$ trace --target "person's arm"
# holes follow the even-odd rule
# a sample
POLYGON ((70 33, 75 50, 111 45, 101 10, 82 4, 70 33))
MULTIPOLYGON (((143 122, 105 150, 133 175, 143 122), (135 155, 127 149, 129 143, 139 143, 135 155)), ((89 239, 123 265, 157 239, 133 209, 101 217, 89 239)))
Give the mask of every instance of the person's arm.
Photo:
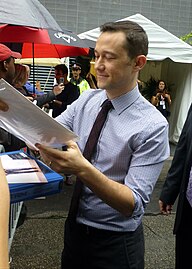
POLYGON ((55 99, 55 93, 54 95, 53 91, 49 91, 51 92, 45 93, 45 94, 41 96, 37 96, 34 100, 36 100, 36 105, 40 107, 44 106, 43 105, 52 101, 55 99))
POLYGON ((34 99, 37 101, 37 106, 41 107, 45 104, 50 102, 54 100, 56 96, 62 92, 64 88, 64 85, 62 84, 58 84, 60 85, 54 86, 53 90, 43 95, 38 96, 34 99))
POLYGON ((166 93, 168 94, 165 94, 165 98, 166 98, 169 105, 170 107, 171 103, 171 99, 170 94, 166 93))
MULTIPOLYGON (((51 163, 51 168, 60 173, 73 174, 75 175, 95 194, 107 204, 125 216, 128 216, 140 214, 144 209, 144 205, 148 203, 150 199, 151 192, 158 178, 163 166, 163 161, 169 156, 168 137, 168 126, 167 122, 162 122, 144 130, 145 135, 140 137, 139 144, 135 141, 134 148, 134 153, 129 165, 127 173, 123 179, 124 184, 117 182, 104 174, 87 161, 81 153, 76 143, 73 142, 67 143, 67 151, 64 152, 41 145, 36 145, 39 149, 41 155, 46 163, 51 163)), ((59 116, 56 121, 59 121, 59 116)))
POLYGON ((37 94, 41 93, 42 95, 42 91, 39 91, 39 89, 28 81, 27 81, 24 86, 29 93, 32 94, 37 94))
POLYGON ((151 103, 155 106, 157 106, 159 101, 159 94, 157 93, 156 95, 152 96, 151 101, 151 103))
MULTIPOLYGON (((142 213, 145 205, 149 202, 151 192, 163 166, 163 161, 169 156, 168 129, 168 123, 157 113, 160 117, 160 122, 153 125, 147 125, 141 133, 140 139, 137 138, 132 146, 134 152, 131 159, 127 167, 127 172, 122 179, 122 184, 107 176, 96 168, 83 157, 76 143, 72 142, 67 144, 68 150, 64 152, 41 145, 36 145, 40 150, 40 154, 46 163, 50 163, 52 161, 51 167, 59 173, 72 174, 76 175, 87 186, 102 200, 125 216, 130 216, 131 214, 138 215, 142 213)), ((67 110, 55 119, 68 129, 73 130, 73 113, 83 97, 83 95, 68 108, 67 110)))
POLYGON ((45 163, 51 163, 51 168, 58 172, 63 172, 67 174, 72 174, 76 175, 79 179, 99 197, 106 203, 120 212, 126 216, 130 216, 134 210, 135 202, 132 190, 125 185, 121 184, 110 179, 103 174, 98 170, 87 160, 83 156, 75 142, 71 141, 67 144, 67 151, 62 151, 45 146, 38 144, 36 145, 39 149, 45 163))
POLYGON ((159 199, 159 205, 160 211, 164 214, 168 214, 172 211, 172 206, 175 202, 179 194, 183 177, 184 168, 186 163, 187 154, 189 147, 190 142, 191 144, 191 132, 189 132, 189 129, 191 125, 192 117, 192 105, 191 105, 184 125, 178 142, 172 162, 165 181, 162 188, 159 199))
POLYGON ((4 171, 2 167, 1 160, 0 162, 0 268, 5 268, 5 269, 9 268, 9 264, 8 245, 8 232, 9 218, 10 198, 9 188, 8 186, 6 177, 4 171))

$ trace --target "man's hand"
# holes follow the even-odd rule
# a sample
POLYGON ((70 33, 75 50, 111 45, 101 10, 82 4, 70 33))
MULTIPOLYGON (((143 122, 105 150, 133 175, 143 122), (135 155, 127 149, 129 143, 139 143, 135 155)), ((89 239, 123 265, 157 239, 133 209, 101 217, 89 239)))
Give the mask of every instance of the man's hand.
POLYGON ((45 146, 41 144, 35 144, 35 145, 39 150, 41 156, 46 164, 47 164, 52 167, 51 168, 57 172, 64 173, 72 174, 76 175, 81 172, 81 171, 85 165, 86 166, 88 161, 84 158, 79 148, 78 147, 77 143, 73 142, 74 141, 69 141, 66 145, 66 151, 63 151, 45 146))
POLYGON ((0 110, 5 112, 8 111, 9 107, 4 101, 0 100, 0 110))
POLYGON ((54 86, 53 91, 56 96, 61 93, 64 89, 64 87, 63 83, 58 84, 60 85, 54 86))
POLYGON ((159 93, 159 91, 156 95, 157 98, 161 96, 162 93, 159 93))
POLYGON ((33 102, 34 100, 35 99, 31 96, 26 96, 26 97, 28 100, 33 102))
POLYGON ((160 211, 162 214, 167 215, 171 214, 172 209, 172 205, 169 205, 160 200, 159 201, 159 207, 160 211))

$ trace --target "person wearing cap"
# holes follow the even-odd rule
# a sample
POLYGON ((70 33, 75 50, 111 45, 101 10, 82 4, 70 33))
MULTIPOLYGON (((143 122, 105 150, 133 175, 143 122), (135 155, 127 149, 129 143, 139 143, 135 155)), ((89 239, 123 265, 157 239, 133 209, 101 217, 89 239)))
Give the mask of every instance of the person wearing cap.
POLYGON ((86 90, 90 89, 90 86, 86 79, 85 79, 80 76, 81 72, 82 69, 80 64, 79 63, 75 63, 72 67, 72 79, 71 77, 70 82, 77 86, 78 86, 80 94, 86 90))
MULTIPOLYGON (((15 58, 21 58, 21 54, 17 52, 11 50, 6 46, 4 44, 0 44, 0 79, 2 78, 8 82, 8 83, 12 84, 15 73, 15 68, 14 61, 15 63, 15 58)), ((12 141, 21 143, 19 142, 22 141, 16 138, 6 131, 4 129, 0 128, 0 144, 4 147, 2 147, 1 151, 5 151, 5 146, 13 144, 12 141)))
MULTIPOLYGON (((9 268, 9 264, 8 262, 9 258, 8 253, 8 229, 9 215, 10 199, 10 195, 8 186, 4 171, 3 170, 1 163, 0 164, 0 268, 9 268)), ((15 73, 15 69, 14 60, 16 58, 21 58, 21 54, 10 50, 8 47, 3 44, 0 44, 0 78, 2 78, 11 84, 15 73)), ((2 138, 2 133, 1 130, 3 131, 5 130, 1 129, 0 129, 0 141, 2 138)), ((6 110, 6 107, 2 110, 6 110)), ((5 131, 3 134, 4 135, 5 135, 5 131)))
POLYGON ((2 78, 6 80, 7 82, 11 84, 15 73, 15 68, 14 64, 15 60, 13 59, 17 58, 21 58, 21 54, 17 52, 11 50, 6 46, 4 44, 0 44, 0 78, 2 78))
MULTIPOLYGON (((4 44, 0 44, 0 78, 2 78, 8 82, 8 83, 12 84, 15 74, 15 58, 21 58, 21 54, 17 52, 11 50, 6 46, 4 44)), ((25 144, 24 142, 11 134, 3 129, 4 128, 0 128, 0 143, 3 147, 3 151, 9 151, 18 150, 24 146, 25 144)))

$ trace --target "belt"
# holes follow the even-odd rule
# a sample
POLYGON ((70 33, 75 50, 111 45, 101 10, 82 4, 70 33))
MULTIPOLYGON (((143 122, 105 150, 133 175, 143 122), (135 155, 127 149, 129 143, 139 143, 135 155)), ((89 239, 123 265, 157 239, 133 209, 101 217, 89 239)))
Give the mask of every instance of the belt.
POLYGON ((87 235, 99 235, 97 236, 102 235, 100 236, 108 235, 106 236, 113 235, 122 235, 127 233, 128 232, 115 231, 100 229, 86 225, 82 224, 77 224, 77 227, 79 231, 80 232, 87 235))

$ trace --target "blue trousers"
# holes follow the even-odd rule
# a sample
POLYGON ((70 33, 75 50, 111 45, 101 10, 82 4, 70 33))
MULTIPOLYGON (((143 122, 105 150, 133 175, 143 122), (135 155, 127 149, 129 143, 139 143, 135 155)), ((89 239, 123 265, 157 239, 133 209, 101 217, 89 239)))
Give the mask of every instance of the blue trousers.
POLYGON ((118 232, 103 230, 96 229, 88 226, 72 223, 67 219, 65 224, 64 243, 64 248, 62 253, 61 266, 62 269, 76 268, 91 269, 144 269, 144 239, 143 228, 142 224, 133 232, 118 232))

